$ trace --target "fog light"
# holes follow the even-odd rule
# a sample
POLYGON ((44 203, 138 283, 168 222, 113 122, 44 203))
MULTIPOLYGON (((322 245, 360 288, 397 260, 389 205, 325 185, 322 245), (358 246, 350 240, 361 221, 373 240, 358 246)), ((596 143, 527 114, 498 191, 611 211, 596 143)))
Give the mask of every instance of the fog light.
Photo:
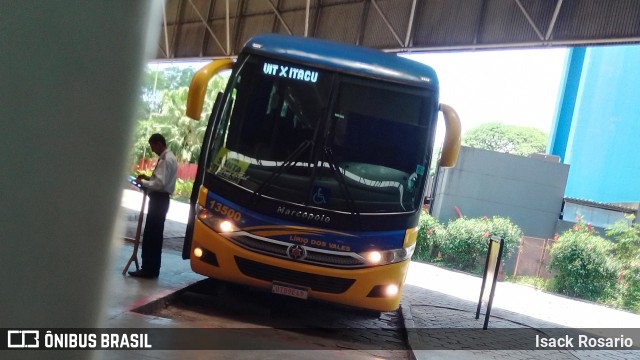
POLYGON ((372 288, 367 297, 380 298, 388 298, 396 296, 399 294, 399 286, 395 284, 391 284, 387 285, 377 285, 372 288))
POLYGON ((386 286, 385 290, 384 291, 386 296, 390 296, 389 297, 397 295, 399 291, 399 287, 397 285, 393 284, 386 286))
POLYGON ((199 246, 193 248, 193 253, 192 260, 202 261, 202 262, 215 266, 219 266, 219 264, 216 256, 214 253, 207 249, 199 246))

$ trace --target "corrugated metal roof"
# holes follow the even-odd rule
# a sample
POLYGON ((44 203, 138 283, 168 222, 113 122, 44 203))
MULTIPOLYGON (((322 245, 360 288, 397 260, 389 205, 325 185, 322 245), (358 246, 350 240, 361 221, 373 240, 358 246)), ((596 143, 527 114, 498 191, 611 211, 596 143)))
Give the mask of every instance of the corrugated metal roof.
POLYGON ((575 204, 588 206, 603 209, 616 211, 631 214, 635 214, 637 208, 622 206, 621 204, 617 204, 603 203, 590 200, 574 198, 569 197, 565 197, 563 201, 568 202, 575 204))
POLYGON ((635 0, 352 0, 166 0, 163 27, 158 43, 157 59, 194 58, 210 58, 236 55, 251 36, 262 33, 276 33, 308 36, 371 47, 393 52, 426 51, 496 48, 511 48, 622 43, 640 43, 640 1, 635 0))

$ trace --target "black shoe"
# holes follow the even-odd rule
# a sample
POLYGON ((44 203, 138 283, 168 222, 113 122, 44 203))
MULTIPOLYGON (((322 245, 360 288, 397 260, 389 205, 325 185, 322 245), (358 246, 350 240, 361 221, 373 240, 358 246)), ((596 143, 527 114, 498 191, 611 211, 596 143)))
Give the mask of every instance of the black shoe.
POLYGON ((153 274, 146 272, 141 269, 140 270, 132 271, 130 271, 128 272, 130 276, 134 277, 151 279, 153 278, 157 278, 158 276, 157 274, 153 274))

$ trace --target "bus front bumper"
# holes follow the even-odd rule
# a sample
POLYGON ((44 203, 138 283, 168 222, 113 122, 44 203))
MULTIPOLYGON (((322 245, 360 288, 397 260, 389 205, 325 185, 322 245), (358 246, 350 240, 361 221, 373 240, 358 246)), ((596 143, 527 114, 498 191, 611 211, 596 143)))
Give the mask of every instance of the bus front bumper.
POLYGON ((217 279, 263 288, 281 294, 304 298, 312 298, 377 311, 392 311, 398 308, 402 294, 404 283, 410 260, 386 265, 355 268, 344 268, 328 267, 267 255, 243 248, 220 235, 196 219, 190 258, 191 268, 197 273, 217 279))

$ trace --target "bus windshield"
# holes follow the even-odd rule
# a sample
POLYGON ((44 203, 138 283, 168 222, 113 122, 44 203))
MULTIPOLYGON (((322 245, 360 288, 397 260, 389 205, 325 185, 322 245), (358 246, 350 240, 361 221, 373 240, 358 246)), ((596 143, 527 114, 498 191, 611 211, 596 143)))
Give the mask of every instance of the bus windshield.
POLYGON ((432 95, 428 90, 345 74, 252 55, 244 59, 230 86, 221 117, 211 145, 207 170, 210 174, 237 185, 252 193, 253 202, 265 197, 290 203, 349 213, 388 213, 415 212, 422 204, 421 196, 426 180, 430 150, 427 139, 433 136, 429 120, 434 114, 432 95))

